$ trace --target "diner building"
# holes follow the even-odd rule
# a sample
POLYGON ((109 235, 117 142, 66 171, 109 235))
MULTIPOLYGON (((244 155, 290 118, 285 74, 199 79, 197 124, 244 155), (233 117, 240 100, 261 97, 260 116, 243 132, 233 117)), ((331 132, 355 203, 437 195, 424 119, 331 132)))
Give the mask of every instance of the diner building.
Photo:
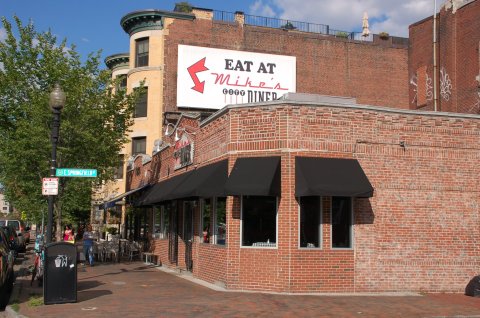
POLYGON ((315 292, 391 292, 405 291, 460 292, 478 271, 479 259, 478 231, 480 198, 478 188, 480 137, 480 115, 404 110, 357 104, 354 99, 301 94, 289 94, 281 100, 258 103, 226 106, 206 119, 181 116, 164 139, 162 148, 145 166, 139 159, 128 176, 133 187, 144 181, 153 185, 141 195, 131 198, 145 231, 151 233, 156 264, 192 273, 194 277, 234 290, 251 290, 296 293, 315 292))
MULTIPOLYGON (((150 261, 227 289, 292 293, 344 292, 463 292, 469 280, 477 274, 480 263, 479 204, 480 115, 466 106, 453 108, 469 93, 465 103, 474 102, 478 92, 458 71, 455 79, 444 77, 437 89, 443 99, 434 112, 427 79, 431 60, 424 54, 408 45, 408 39, 371 35, 360 37, 312 24, 308 26, 294 21, 276 20, 277 26, 258 25, 252 17, 242 13, 229 14, 193 7, 191 12, 146 10, 129 13, 120 22, 132 39, 126 90, 134 90, 145 77, 148 87, 144 117, 136 118, 130 145, 125 146, 124 189, 112 198, 105 198, 103 207, 122 205, 122 236, 146 242, 144 252, 153 254, 150 261), (153 151, 135 152, 134 144, 140 137, 153 151), (147 66, 134 64, 146 59, 147 66)), ((454 7, 443 7, 440 14, 446 22, 467 16, 466 10, 479 11, 478 1, 464 1, 454 7)), ((428 32, 427 23, 418 23, 409 28, 417 44, 428 32)), ((111 70, 121 61, 113 56, 111 70)), ((460 38, 451 36, 440 45, 460 38)))

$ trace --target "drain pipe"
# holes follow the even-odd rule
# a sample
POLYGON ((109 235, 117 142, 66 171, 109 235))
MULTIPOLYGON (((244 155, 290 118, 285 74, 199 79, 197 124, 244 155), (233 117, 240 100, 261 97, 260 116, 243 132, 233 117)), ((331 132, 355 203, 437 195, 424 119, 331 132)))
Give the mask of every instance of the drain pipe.
POLYGON ((437 57, 436 52, 437 34, 436 30, 437 18, 437 9, 436 0, 434 0, 434 4, 433 23, 433 85, 434 105, 434 109, 435 113, 438 110, 437 105, 438 101, 437 88, 437 57))

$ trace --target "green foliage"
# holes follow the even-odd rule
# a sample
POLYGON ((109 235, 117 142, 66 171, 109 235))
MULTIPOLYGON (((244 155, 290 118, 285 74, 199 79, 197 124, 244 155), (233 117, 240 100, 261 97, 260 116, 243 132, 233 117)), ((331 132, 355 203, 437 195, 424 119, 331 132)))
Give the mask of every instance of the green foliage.
POLYGON ((98 170, 98 178, 61 178, 59 193, 57 197, 56 209, 57 215, 61 206, 63 216, 72 221, 88 216, 90 209, 90 200, 92 183, 99 184, 112 178, 114 169, 118 164, 118 154, 126 138, 126 133, 131 125, 134 106, 140 90, 128 96, 124 90, 112 93, 110 88, 116 85, 116 81, 111 81, 111 73, 100 69, 100 52, 90 54, 83 64, 74 46, 67 47, 66 39, 60 42, 50 31, 41 33, 35 31, 33 24, 23 25, 18 18, 14 17, 15 27, 3 16, 2 23, 6 33, 6 38, 0 45, 0 181, 5 187, 7 199, 18 209, 25 212, 30 221, 40 221, 42 212, 47 212, 46 198, 41 193, 41 181, 43 177, 48 177, 51 154, 51 128, 53 116, 48 104, 49 95, 55 83, 59 83, 67 96, 66 103, 62 111, 57 152, 57 167, 78 168, 93 168, 98 170))
POLYGON ((35 307, 42 306, 43 304, 43 297, 42 295, 34 294, 30 294, 30 296, 28 299, 28 303, 27 303, 29 307, 35 307))
POLYGON ((42 306, 44 302, 44 300, 42 296, 40 295, 31 295, 27 303, 29 307, 35 307, 42 306))
POLYGON ((287 23, 281 26, 282 29, 291 30, 293 30, 297 28, 289 21, 287 21, 287 23))
POLYGON ((179 2, 175 4, 175 6, 174 11, 179 12, 189 13, 192 12, 193 8, 191 4, 187 2, 179 2))
POLYGON ((385 32, 380 32, 379 35, 380 38, 383 39, 388 39, 389 37, 389 33, 385 32))
POLYGON ((349 37, 349 33, 344 31, 339 31, 336 33, 336 37, 343 38, 347 38, 349 37))
POLYGON ((106 227, 106 232, 112 235, 115 235, 117 231, 117 228, 113 227, 108 227, 107 229, 106 227))

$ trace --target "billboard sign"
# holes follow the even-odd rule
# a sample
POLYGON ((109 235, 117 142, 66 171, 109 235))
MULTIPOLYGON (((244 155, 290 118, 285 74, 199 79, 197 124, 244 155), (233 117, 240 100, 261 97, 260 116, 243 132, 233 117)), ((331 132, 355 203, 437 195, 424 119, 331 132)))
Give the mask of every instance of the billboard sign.
POLYGON ((252 103, 278 99, 285 93, 296 91, 296 57, 249 52, 209 48, 183 45, 179 45, 178 50, 177 103, 177 107, 219 109, 228 104, 252 103))

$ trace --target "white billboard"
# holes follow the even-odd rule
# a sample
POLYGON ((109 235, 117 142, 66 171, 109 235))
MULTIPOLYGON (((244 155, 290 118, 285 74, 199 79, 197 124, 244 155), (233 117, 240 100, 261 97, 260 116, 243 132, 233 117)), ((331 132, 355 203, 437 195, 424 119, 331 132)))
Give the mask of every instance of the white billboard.
POLYGON ((290 56, 277 55, 191 46, 179 45, 178 50, 177 107, 183 107, 219 109, 228 104, 252 103, 278 99, 284 94, 290 92, 296 92, 296 57, 290 56))

